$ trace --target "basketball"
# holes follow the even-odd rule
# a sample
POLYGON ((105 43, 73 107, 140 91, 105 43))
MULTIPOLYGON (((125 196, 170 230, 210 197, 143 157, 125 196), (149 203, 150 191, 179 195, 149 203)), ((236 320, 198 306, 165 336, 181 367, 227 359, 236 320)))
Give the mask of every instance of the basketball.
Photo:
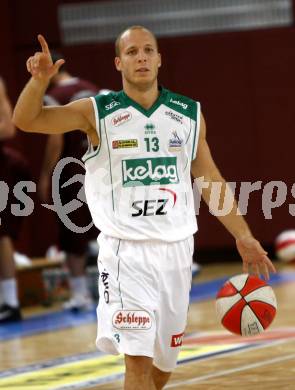
POLYGON ((295 264, 295 230, 287 230, 278 235, 278 236, 275 241, 275 250, 277 258, 282 261, 287 263, 294 262, 295 264))
POLYGON ((218 292, 216 299, 216 307, 217 315, 223 326, 232 333, 245 336, 249 336, 261 333, 271 324, 276 314, 277 304, 275 295, 273 289, 263 280, 255 276, 246 274, 242 274, 233 277, 226 281, 218 292))

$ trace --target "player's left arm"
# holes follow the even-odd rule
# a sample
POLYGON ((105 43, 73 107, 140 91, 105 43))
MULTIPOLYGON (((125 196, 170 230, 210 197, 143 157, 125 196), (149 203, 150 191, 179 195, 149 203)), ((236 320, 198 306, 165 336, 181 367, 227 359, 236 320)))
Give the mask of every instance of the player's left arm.
MULTIPOLYGON (((269 276, 269 271, 276 272, 275 268, 270 259, 268 258, 267 253, 253 236, 249 227, 243 216, 238 214, 238 208, 237 203, 233 198, 233 206, 231 210, 227 215, 221 216, 216 216, 219 220, 232 235, 235 239, 237 248, 243 260, 243 271, 248 273, 250 264, 252 267, 252 272, 258 275, 262 273, 268 280, 269 276)), ((213 159, 206 139, 206 124, 203 116, 201 114, 200 129, 200 133, 196 159, 192 163, 191 170, 194 178, 203 177, 205 182, 209 182, 209 188, 202 188, 202 197, 208 206, 211 194, 212 183, 217 182, 221 183, 220 199, 219 204, 223 205, 225 197, 226 185, 226 181, 222 176, 213 159)))

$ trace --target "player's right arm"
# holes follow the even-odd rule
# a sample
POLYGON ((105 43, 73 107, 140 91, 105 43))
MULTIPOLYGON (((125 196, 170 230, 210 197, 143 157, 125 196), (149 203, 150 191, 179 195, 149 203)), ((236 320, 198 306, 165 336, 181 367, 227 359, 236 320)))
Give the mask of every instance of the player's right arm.
POLYGON ((57 106, 43 107, 43 98, 51 78, 57 73, 60 67, 65 62, 62 59, 53 64, 48 46, 43 36, 38 34, 38 39, 41 45, 42 51, 38 52, 27 60, 27 69, 32 76, 20 95, 14 110, 13 121, 15 125, 24 131, 52 134, 58 134, 67 132, 76 129, 80 129, 88 134, 91 138, 93 143, 97 144, 98 140, 96 138, 94 113, 90 99, 81 99, 63 106, 57 106))

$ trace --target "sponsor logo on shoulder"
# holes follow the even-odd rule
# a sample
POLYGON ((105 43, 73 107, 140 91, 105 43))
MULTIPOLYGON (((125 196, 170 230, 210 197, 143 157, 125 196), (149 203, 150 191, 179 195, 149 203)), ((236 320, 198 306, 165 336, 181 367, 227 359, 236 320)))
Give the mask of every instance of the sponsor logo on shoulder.
POLYGON ((123 187, 138 186, 145 186, 159 184, 175 184, 179 182, 178 174, 177 169, 177 157, 158 157, 156 158, 130 159, 122 160, 122 171, 123 187))
POLYGON ((175 113, 176 112, 170 111, 165 111, 165 115, 169 116, 171 119, 177 121, 179 123, 183 124, 183 116, 180 115, 175 113))
POLYGON ((152 325, 152 320, 151 316, 147 311, 131 310, 120 310, 115 312, 113 316, 112 321, 113 326, 117 329, 145 330, 150 329, 152 325))
POLYGON ((112 118, 112 124, 115 126, 119 126, 128 121, 133 117, 129 111, 125 111, 117 115, 112 118))
POLYGON ((185 111, 188 107, 188 104, 180 101, 179 100, 175 100, 172 98, 170 98, 170 103, 171 103, 181 106, 185 111))
POLYGON ((169 150, 172 151, 179 151, 181 149, 183 142, 183 141, 178 135, 176 131, 172 131, 172 138, 169 139, 169 150))
POLYGON ((121 104, 120 102, 113 100, 110 104, 106 105, 105 106, 105 110, 107 110, 107 111, 112 109, 117 106, 121 104))
POLYGON ((138 140, 136 139, 127 139, 125 140, 113 140, 112 143, 112 148, 115 149, 135 148, 139 147, 138 146, 138 140))
POLYGON ((184 334, 184 332, 179 334, 174 335, 173 334, 171 338, 171 342, 170 346, 173 347, 180 347, 182 345, 184 334))

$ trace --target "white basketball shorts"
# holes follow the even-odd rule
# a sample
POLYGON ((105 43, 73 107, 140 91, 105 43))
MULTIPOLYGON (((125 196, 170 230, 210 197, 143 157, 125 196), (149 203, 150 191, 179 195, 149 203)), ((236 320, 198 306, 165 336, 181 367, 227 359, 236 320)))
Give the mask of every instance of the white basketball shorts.
POLYGON ((136 356, 145 356, 153 358, 154 365, 162 371, 170 372, 175 368, 186 325, 189 301, 189 293, 191 286, 191 269, 193 250, 193 237, 172 243, 148 240, 144 241, 121 240, 107 236, 101 233, 98 238, 99 248, 98 266, 99 270, 99 302, 97 310, 98 330, 96 343, 98 348, 106 353, 115 354, 121 353, 136 356))

